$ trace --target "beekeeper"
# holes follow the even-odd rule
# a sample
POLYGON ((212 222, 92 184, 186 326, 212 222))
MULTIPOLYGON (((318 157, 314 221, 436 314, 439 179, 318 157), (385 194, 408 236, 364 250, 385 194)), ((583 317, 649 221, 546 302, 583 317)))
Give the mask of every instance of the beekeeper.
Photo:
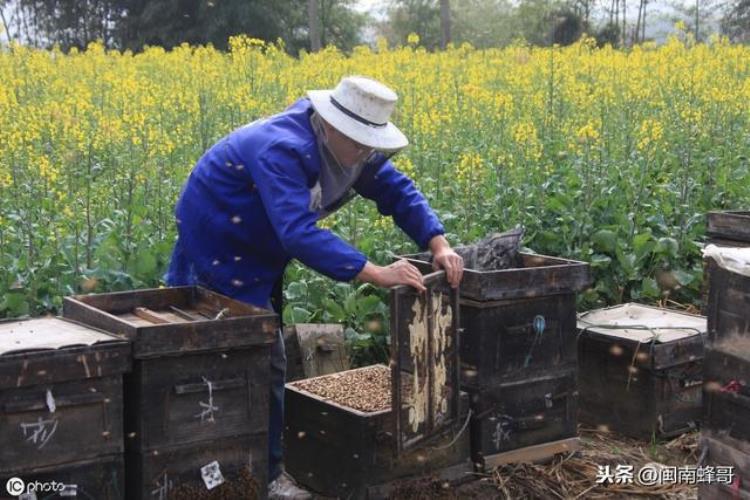
MULTIPOLYGON (((256 306, 280 308, 279 291, 284 269, 292 258, 329 277, 341 281, 361 280, 384 288, 402 284, 424 290, 421 272, 404 260, 384 267, 368 261, 365 255, 330 231, 315 225, 358 194, 374 201, 380 213, 389 216, 422 249, 431 250, 435 269, 445 269, 449 282, 456 287, 463 275, 463 261, 444 238, 444 228, 412 181, 392 165, 388 158, 409 144, 407 138, 390 120, 398 96, 385 85, 365 77, 354 76, 343 78, 334 90, 313 90, 281 113, 243 126, 218 141, 200 158, 184 186, 176 206, 177 239, 165 281, 171 286, 197 284, 256 306)), ((272 350, 269 440, 269 498, 309 498, 309 494, 297 486, 282 470, 283 395, 286 359, 280 331, 272 350)))

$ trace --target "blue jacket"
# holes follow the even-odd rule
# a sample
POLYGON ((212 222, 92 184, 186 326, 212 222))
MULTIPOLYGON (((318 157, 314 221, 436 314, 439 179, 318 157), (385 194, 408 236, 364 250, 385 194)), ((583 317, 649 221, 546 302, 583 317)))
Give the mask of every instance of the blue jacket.
MULTIPOLYGON (((182 190, 175 211, 178 235, 165 281, 171 286, 198 284, 240 300, 263 307, 267 306, 274 285, 281 277, 288 262, 294 257, 314 270, 340 281, 349 281, 359 273, 367 261, 363 254, 331 232, 317 227, 318 214, 310 209, 310 190, 318 180, 321 164, 317 143, 309 119, 313 111, 310 101, 303 97, 280 114, 253 122, 232 132, 210 148, 198 161, 182 190)), ((378 159, 366 166, 354 186, 357 193, 376 202, 379 213, 393 217, 397 225, 424 250, 432 237, 444 232, 443 227, 411 180, 400 172, 381 154, 378 159)))

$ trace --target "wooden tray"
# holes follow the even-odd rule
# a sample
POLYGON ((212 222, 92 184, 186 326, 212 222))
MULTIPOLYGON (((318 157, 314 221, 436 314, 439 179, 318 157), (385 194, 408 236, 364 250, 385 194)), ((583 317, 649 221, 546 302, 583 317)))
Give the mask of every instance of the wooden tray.
POLYGON ((134 341, 133 352, 135 358, 157 357, 162 355, 269 344, 274 342, 279 324, 278 316, 270 311, 241 302, 197 286, 147 289, 90 295, 80 295, 63 298, 63 315, 134 341))

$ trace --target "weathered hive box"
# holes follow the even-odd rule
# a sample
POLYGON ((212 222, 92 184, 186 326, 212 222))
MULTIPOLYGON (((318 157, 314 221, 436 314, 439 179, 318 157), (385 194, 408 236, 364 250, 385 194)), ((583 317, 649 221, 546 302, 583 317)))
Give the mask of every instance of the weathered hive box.
POLYGON ((673 436, 695 428, 700 423, 704 349, 706 326, 706 317, 636 304, 625 304, 580 314, 578 322, 579 334, 578 346, 580 411, 579 416, 582 421, 598 426, 603 426, 630 436, 644 439, 673 436))
POLYGON ((735 247, 750 246, 750 211, 716 211, 707 213, 707 229, 706 233, 709 238, 709 242, 720 246, 735 247))
MULTIPOLYGON (((451 428, 442 435, 436 435, 429 444, 399 455, 394 450, 394 414, 389 407, 373 411, 363 411, 332 401, 307 390, 293 382, 286 387, 285 466, 298 482, 317 492, 340 498, 378 498, 391 492, 399 479, 405 480, 410 477, 428 475, 449 480, 470 472, 472 467, 469 457, 469 433, 464 431, 455 439, 458 432, 451 428)), ((388 369, 384 364, 341 372, 338 376, 380 368, 387 373, 388 369)), ((461 401, 464 419, 468 410, 468 398, 463 394, 461 401)), ((336 376, 326 375, 301 382, 332 380, 336 376)), ((390 390, 385 397, 390 398, 390 390)))
MULTIPOLYGON (((532 376, 539 372, 575 367, 576 359, 575 293, 589 287, 591 281, 589 265, 582 262, 533 254, 520 253, 524 267, 499 270, 485 270, 465 269, 461 287, 461 346, 462 384, 466 390, 475 391, 507 381, 532 376)), ((424 273, 432 266, 422 254, 404 256, 424 273)))
POLYGON ((0 462, 0 477, 16 476, 29 482, 38 477, 48 477, 68 485, 75 485, 80 495, 86 494, 93 498, 123 498, 124 475, 122 466, 123 436, 122 428, 123 390, 122 375, 131 367, 130 344, 116 337, 62 318, 40 318, 28 320, 12 320, 0 322, 0 442, 3 446, 0 462))
MULTIPOLYGON (((729 258, 721 262, 711 258, 706 259, 709 278, 709 290, 707 308, 709 341, 714 342, 723 337, 750 336, 750 276, 736 272, 735 266, 742 266, 740 262, 729 258)), ((721 251, 729 254, 736 253, 736 249, 725 249, 721 251)), ((744 249, 739 252, 750 251, 744 249)), ((746 256, 750 259, 750 252, 746 256)))
POLYGON ((700 483, 698 492, 700 500, 750 500, 750 443, 746 441, 736 440, 722 433, 703 430, 701 434, 700 449, 703 461, 700 465, 705 469, 710 467, 714 475, 714 480, 710 484, 706 482, 700 483))
POLYGON ((391 368, 379 365, 308 379, 287 384, 285 441, 287 470, 302 484, 323 494, 343 498, 381 498, 398 488, 398 482, 418 475, 453 480, 471 471, 467 426, 468 398, 459 392, 458 345, 458 314, 457 293, 450 294, 442 271, 425 277, 427 293, 419 294, 409 287, 395 287, 391 293, 391 368))
MULTIPOLYGON (((17 477, 23 480, 26 485, 38 482, 42 484, 46 490, 36 491, 36 496, 30 495, 25 498, 29 500, 38 499, 66 499, 127 500, 125 493, 125 482, 124 461, 122 453, 117 453, 77 461, 59 465, 36 468, 32 471, 0 475, 4 484, 8 477, 17 477)), ((5 496, 5 487, 0 494, 0 498, 24 498, 5 496)))
POLYGON ((260 486, 254 490, 262 497, 265 493, 267 470, 267 447, 270 362, 270 346, 277 336, 278 316, 272 313, 198 287, 175 287, 70 297, 64 300, 65 315, 133 340, 134 372, 125 379, 125 419, 128 498, 152 498, 155 491, 163 498, 170 498, 183 490, 190 491, 189 498, 200 498, 200 494, 230 492, 246 483, 250 476, 260 486))
MULTIPOLYGON (((460 311, 462 331, 460 353, 462 388, 472 394, 471 411, 472 460, 482 469, 509 462, 542 459, 577 447, 576 430, 577 389, 575 372, 576 362, 576 294, 591 284, 589 265, 582 262, 533 254, 519 253, 523 267, 498 270, 465 269, 461 287, 460 311)), ((413 264, 425 273, 431 266, 424 254, 405 256, 413 264)))
POLYGON ((710 345, 707 349, 705 364, 704 409, 704 428, 723 434, 732 438, 750 443, 750 336, 724 336, 710 345))
MULTIPOLYGON (((707 228, 707 243, 715 245, 719 247, 750 247, 750 212, 744 211, 716 211, 707 213, 707 228)), ((710 280, 709 275, 710 271, 707 261, 704 261, 704 267, 702 291, 702 308, 701 313, 706 315, 709 308, 708 289, 710 280)))
POLYGON ((503 382, 483 390, 476 395, 477 399, 472 406, 471 444, 473 461, 478 467, 488 470, 507 463, 534 461, 547 458, 557 453, 572 451, 578 448, 577 431, 577 389, 575 368, 556 371, 540 372, 534 377, 503 382))

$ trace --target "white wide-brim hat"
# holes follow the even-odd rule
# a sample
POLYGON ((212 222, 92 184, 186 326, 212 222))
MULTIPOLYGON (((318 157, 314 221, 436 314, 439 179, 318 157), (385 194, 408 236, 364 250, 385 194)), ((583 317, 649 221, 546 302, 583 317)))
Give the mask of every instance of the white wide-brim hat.
POLYGON ((389 120, 398 98, 395 92, 380 82, 365 77, 351 76, 342 79, 334 90, 311 90, 307 93, 315 110, 327 122, 343 134, 361 144, 385 152, 394 152, 406 147, 409 143, 405 135, 389 120))

